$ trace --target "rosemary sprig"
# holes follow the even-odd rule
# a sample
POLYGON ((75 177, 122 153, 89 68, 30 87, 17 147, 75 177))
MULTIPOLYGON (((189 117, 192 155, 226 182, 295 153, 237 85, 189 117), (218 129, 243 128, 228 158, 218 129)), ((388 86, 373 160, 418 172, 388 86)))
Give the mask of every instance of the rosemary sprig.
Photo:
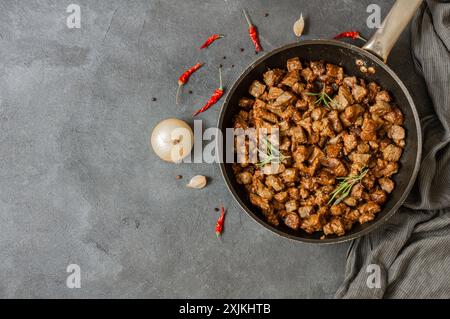
POLYGON ((262 167, 270 163, 280 163, 286 159, 290 157, 291 156, 286 156, 279 151, 268 139, 265 139, 264 142, 267 146, 265 152, 259 148, 258 147, 258 152, 260 155, 261 161, 257 163, 256 164, 257 167, 262 167))
POLYGON ((324 91, 326 90, 322 90, 320 93, 308 92, 305 94, 311 96, 316 96, 316 100, 314 103, 314 104, 321 105, 326 106, 324 107, 331 109, 330 104, 334 106, 337 106, 337 103, 324 91))
POLYGON ((368 168, 364 168, 358 175, 354 175, 345 177, 337 178, 341 180, 342 180, 338 185, 336 189, 331 193, 332 196, 328 203, 329 206, 332 202, 334 206, 335 205, 339 204, 344 198, 348 196, 351 190, 354 185, 362 180, 367 173, 368 172, 368 168))

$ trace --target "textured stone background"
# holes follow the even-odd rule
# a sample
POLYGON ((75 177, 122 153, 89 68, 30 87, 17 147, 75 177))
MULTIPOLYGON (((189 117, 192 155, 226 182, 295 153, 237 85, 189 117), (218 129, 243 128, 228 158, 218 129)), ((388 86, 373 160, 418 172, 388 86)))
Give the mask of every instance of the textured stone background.
MULTIPOLYGON (((217 84, 217 64, 223 64, 225 85, 229 87, 244 68, 257 58, 248 38, 241 8, 247 7, 261 34, 262 45, 266 51, 294 41, 292 25, 302 11, 307 18, 307 32, 304 38, 328 38, 346 29, 360 29, 366 36, 372 33, 365 25, 367 4, 374 2, 380 4, 383 17, 394 1, 305 1, 212 1, 176 0, 162 1, 112 1, 108 0, 76 1, 23 1, 1 0, 0 8, 0 297, 331 297, 343 278, 344 265, 348 244, 320 247, 293 242, 276 236, 259 226, 239 209, 224 185, 217 165, 199 164, 171 165, 158 160, 148 146, 151 129, 160 119, 178 117, 192 123, 191 114, 210 94, 217 84), (197 61, 207 62, 185 89, 180 107, 173 103, 177 79, 181 71, 197 61), (212 209, 223 201, 229 209, 222 243, 216 239, 213 230, 217 214, 212 209), (81 289, 66 289, 66 266, 71 263, 80 264, 82 274, 81 289), (66 6, 73 2, 81 5, 81 29, 67 29, 66 24, 66 6), (197 174, 208 175, 211 180, 208 187, 200 191, 186 190, 187 178, 197 174), (203 52, 197 49, 203 40, 213 32, 225 33, 227 37, 203 52), (183 181, 174 180, 177 174, 184 175, 183 181)), ((414 74, 409 51, 409 34, 405 32, 391 55, 390 64, 418 100, 422 98, 422 81, 414 74)), ((219 108, 215 107, 201 116, 205 127, 215 125, 219 108)))

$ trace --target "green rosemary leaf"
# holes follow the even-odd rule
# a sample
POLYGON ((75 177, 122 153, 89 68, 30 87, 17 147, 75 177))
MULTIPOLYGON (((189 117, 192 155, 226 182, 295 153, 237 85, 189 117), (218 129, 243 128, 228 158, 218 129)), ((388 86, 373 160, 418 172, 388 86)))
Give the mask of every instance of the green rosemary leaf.
POLYGON ((328 202, 328 205, 333 204, 333 205, 337 205, 349 195, 353 186, 357 183, 361 181, 367 173, 368 172, 368 168, 364 168, 358 175, 353 175, 345 177, 340 177, 336 179, 343 180, 338 184, 337 188, 330 193, 332 196, 328 202))
POLYGON ((268 139, 265 139, 264 143, 266 144, 266 154, 263 150, 259 149, 258 150, 259 154, 263 155, 261 157, 264 159, 262 160, 255 165, 258 167, 262 167, 270 163, 280 163, 286 159, 290 157, 291 156, 286 156, 279 151, 268 139))

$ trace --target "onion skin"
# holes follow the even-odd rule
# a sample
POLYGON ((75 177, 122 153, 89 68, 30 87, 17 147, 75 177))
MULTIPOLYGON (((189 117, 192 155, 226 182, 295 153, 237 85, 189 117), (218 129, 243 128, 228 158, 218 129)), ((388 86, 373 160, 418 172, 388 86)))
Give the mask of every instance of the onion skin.
POLYGON ((151 137, 151 146, 154 151, 162 160, 173 163, 179 163, 184 158, 189 155, 192 149, 194 139, 191 127, 185 122, 181 120, 173 118, 169 118, 158 123, 153 129, 151 137))

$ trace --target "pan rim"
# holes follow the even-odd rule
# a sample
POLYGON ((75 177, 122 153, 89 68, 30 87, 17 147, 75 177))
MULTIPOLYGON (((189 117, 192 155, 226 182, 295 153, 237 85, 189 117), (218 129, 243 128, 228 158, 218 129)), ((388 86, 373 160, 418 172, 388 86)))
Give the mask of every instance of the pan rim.
MULTIPOLYGON (((422 137, 420 119, 414 102, 408 90, 404 84, 392 69, 375 55, 354 45, 336 40, 324 39, 311 39, 288 44, 284 45, 269 52, 251 63, 239 76, 234 82, 227 94, 221 106, 217 123, 217 127, 221 128, 223 124, 225 109, 236 89, 245 77, 255 68, 268 58, 279 53, 299 46, 303 46, 321 44, 332 45, 349 49, 363 55, 384 69, 393 79, 399 86, 404 93, 413 114, 414 119, 414 123, 417 129, 417 152, 411 177, 405 189, 399 199, 387 213, 384 217, 373 221, 365 228, 355 233, 345 236, 332 238, 318 239, 312 239, 295 236, 285 232, 265 222, 242 201, 237 194, 237 191, 233 188, 230 180, 226 174, 225 165, 221 160, 219 164, 222 177, 224 179, 226 186, 240 207, 255 221, 264 228, 281 237, 300 242, 319 245, 327 245, 341 243, 356 239, 373 231, 388 221, 397 211, 403 204, 410 192, 416 180, 419 171, 422 151, 422 137)), ((222 160, 223 154, 219 154, 222 160)))

